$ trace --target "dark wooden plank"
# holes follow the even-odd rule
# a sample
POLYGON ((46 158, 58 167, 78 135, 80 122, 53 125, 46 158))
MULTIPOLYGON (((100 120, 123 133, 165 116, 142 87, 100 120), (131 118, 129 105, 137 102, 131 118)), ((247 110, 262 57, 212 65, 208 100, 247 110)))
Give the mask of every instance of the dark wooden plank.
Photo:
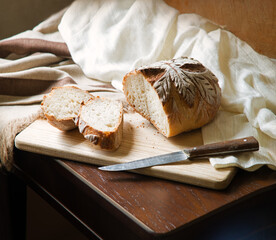
POLYGON ((0 170, 0 231, 0 239, 11 240, 15 240, 20 239, 24 240, 26 236, 26 185, 21 181, 14 175, 0 170))
POLYGON ((103 196, 79 179, 61 163, 63 162, 44 156, 21 151, 16 151, 16 155, 14 167, 14 173, 17 175, 33 189, 52 206, 64 216, 84 234, 91 239, 103 238, 106 239, 113 239, 114 236, 118 236, 121 239, 148 239, 148 233, 129 218, 126 214, 121 212, 118 208, 109 203, 103 196))
POLYGON ((276 182, 276 172, 263 168, 253 173, 241 171, 226 190, 218 191, 198 187, 125 172, 112 173, 99 171, 96 166, 69 161, 62 161, 39 155, 21 151, 17 151, 16 163, 15 167, 25 174, 25 179, 42 188, 53 198, 57 205, 62 205, 64 215, 83 231, 86 235, 92 237, 91 232, 106 239, 111 239, 115 236, 121 239, 154 239, 163 238, 170 239, 181 238, 191 233, 190 229, 204 221, 222 213, 249 199, 253 199, 267 191, 275 188, 276 182))
POLYGON ((276 173, 265 168, 253 173, 239 171, 239 177, 234 179, 232 184, 226 189, 222 191, 217 191, 184 184, 156 179, 128 173, 113 173, 102 172, 93 167, 72 162, 65 162, 73 171, 80 175, 90 184, 97 188, 135 217, 145 224, 156 233, 163 234, 181 227, 219 210, 236 203, 241 200, 262 191, 276 184, 276 173))

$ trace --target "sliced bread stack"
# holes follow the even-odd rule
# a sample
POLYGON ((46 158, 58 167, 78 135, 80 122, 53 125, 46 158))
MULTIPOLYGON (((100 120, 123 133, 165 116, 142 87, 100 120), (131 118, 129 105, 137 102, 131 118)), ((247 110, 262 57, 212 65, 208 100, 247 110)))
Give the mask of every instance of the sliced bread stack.
POLYGON ((59 129, 65 131, 73 129, 77 127, 79 128, 80 133, 82 133, 86 139, 90 140, 96 148, 107 150, 114 150, 119 147, 122 139, 123 129, 123 107, 121 102, 116 101, 106 98, 95 97, 89 93, 74 86, 55 87, 48 95, 45 95, 41 104, 44 114, 50 124, 59 129))

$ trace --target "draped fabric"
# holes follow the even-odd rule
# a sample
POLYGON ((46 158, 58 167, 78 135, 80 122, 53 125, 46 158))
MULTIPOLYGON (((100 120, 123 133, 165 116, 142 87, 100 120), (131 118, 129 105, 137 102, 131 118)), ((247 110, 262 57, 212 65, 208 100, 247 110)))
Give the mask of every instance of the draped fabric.
POLYGON ((276 66, 275 61, 254 51, 249 45, 221 27, 206 19, 195 14, 181 14, 162 1, 146 0, 125 0, 119 1, 111 0, 107 1, 99 0, 77 0, 66 9, 56 14, 33 29, 8 39, 0 41, 0 120, 1 160, 7 167, 11 166, 14 136, 36 118, 41 116, 39 104, 43 95, 54 86, 66 84, 76 84, 86 89, 95 89, 95 84, 111 83, 115 88, 120 89, 123 76, 135 68, 158 61, 185 56, 197 59, 217 76, 222 92, 222 103, 221 108, 214 121, 202 128, 203 143, 208 143, 250 136, 257 138, 260 144, 259 152, 240 154, 236 157, 211 158, 210 163, 217 168, 236 166, 251 171, 255 170, 264 165, 276 169, 276 66))

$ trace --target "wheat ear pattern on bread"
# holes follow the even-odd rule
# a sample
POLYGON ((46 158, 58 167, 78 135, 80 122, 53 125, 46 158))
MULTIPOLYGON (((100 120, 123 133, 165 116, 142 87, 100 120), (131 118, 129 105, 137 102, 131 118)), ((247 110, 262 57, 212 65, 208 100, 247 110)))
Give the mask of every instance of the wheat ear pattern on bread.
POLYGON ((185 57, 157 62, 150 65, 141 67, 126 74, 123 80, 123 90, 128 103, 140 114, 147 119, 166 137, 171 137, 183 132, 199 128, 208 123, 215 117, 220 106, 221 96, 221 90, 218 84, 218 80, 215 75, 198 61, 194 59, 185 57))

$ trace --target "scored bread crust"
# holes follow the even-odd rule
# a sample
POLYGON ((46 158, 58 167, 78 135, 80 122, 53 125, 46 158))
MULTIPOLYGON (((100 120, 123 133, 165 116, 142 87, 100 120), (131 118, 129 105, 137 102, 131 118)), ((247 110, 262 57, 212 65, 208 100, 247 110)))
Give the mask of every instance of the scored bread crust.
MULTIPOLYGON (((120 145, 122 141, 123 133, 123 106, 121 102, 119 102, 120 106, 120 114, 118 120, 117 118, 118 123, 115 128, 111 131, 101 131, 90 125, 82 118, 82 108, 86 105, 88 105, 91 101, 95 100, 93 99, 92 99, 87 102, 82 104, 80 112, 78 116, 75 120, 75 124, 77 124, 79 129, 79 132, 84 135, 84 137, 90 141, 94 146, 97 149, 112 151, 116 150, 120 145)), ((101 97, 96 97, 95 99, 96 99, 101 97)))
MULTIPOLYGON (((183 132, 199 128, 208 123, 215 117, 220 106, 221 96, 221 91, 218 84, 218 80, 213 73, 196 60, 191 58, 186 58, 182 57, 182 58, 159 62, 132 71, 125 75, 123 82, 123 90, 129 104, 139 113, 145 118, 149 120, 164 136, 171 137, 183 132), (145 84, 149 83, 159 101, 162 106, 162 110, 166 118, 166 127, 156 123, 151 117, 150 114, 146 114, 137 107, 133 99, 133 90, 130 86, 131 81, 137 81, 137 76, 139 75, 145 80, 145 84)), ((141 94, 149 94, 146 91, 141 94)), ((150 101, 146 104, 152 104, 150 101)))
POLYGON ((58 89, 64 89, 65 92, 68 89, 75 89, 78 91, 83 91, 81 92, 92 99, 95 97, 87 91, 86 91, 74 86, 61 86, 59 87, 53 87, 50 93, 46 95, 43 96, 43 99, 41 103, 41 107, 48 122, 53 126, 63 131, 66 131, 71 130, 77 127, 74 121, 74 120, 76 116, 73 116, 65 118, 58 119, 55 115, 47 113, 47 107, 45 106, 45 102, 47 98, 52 98, 54 94, 54 91, 58 89))

